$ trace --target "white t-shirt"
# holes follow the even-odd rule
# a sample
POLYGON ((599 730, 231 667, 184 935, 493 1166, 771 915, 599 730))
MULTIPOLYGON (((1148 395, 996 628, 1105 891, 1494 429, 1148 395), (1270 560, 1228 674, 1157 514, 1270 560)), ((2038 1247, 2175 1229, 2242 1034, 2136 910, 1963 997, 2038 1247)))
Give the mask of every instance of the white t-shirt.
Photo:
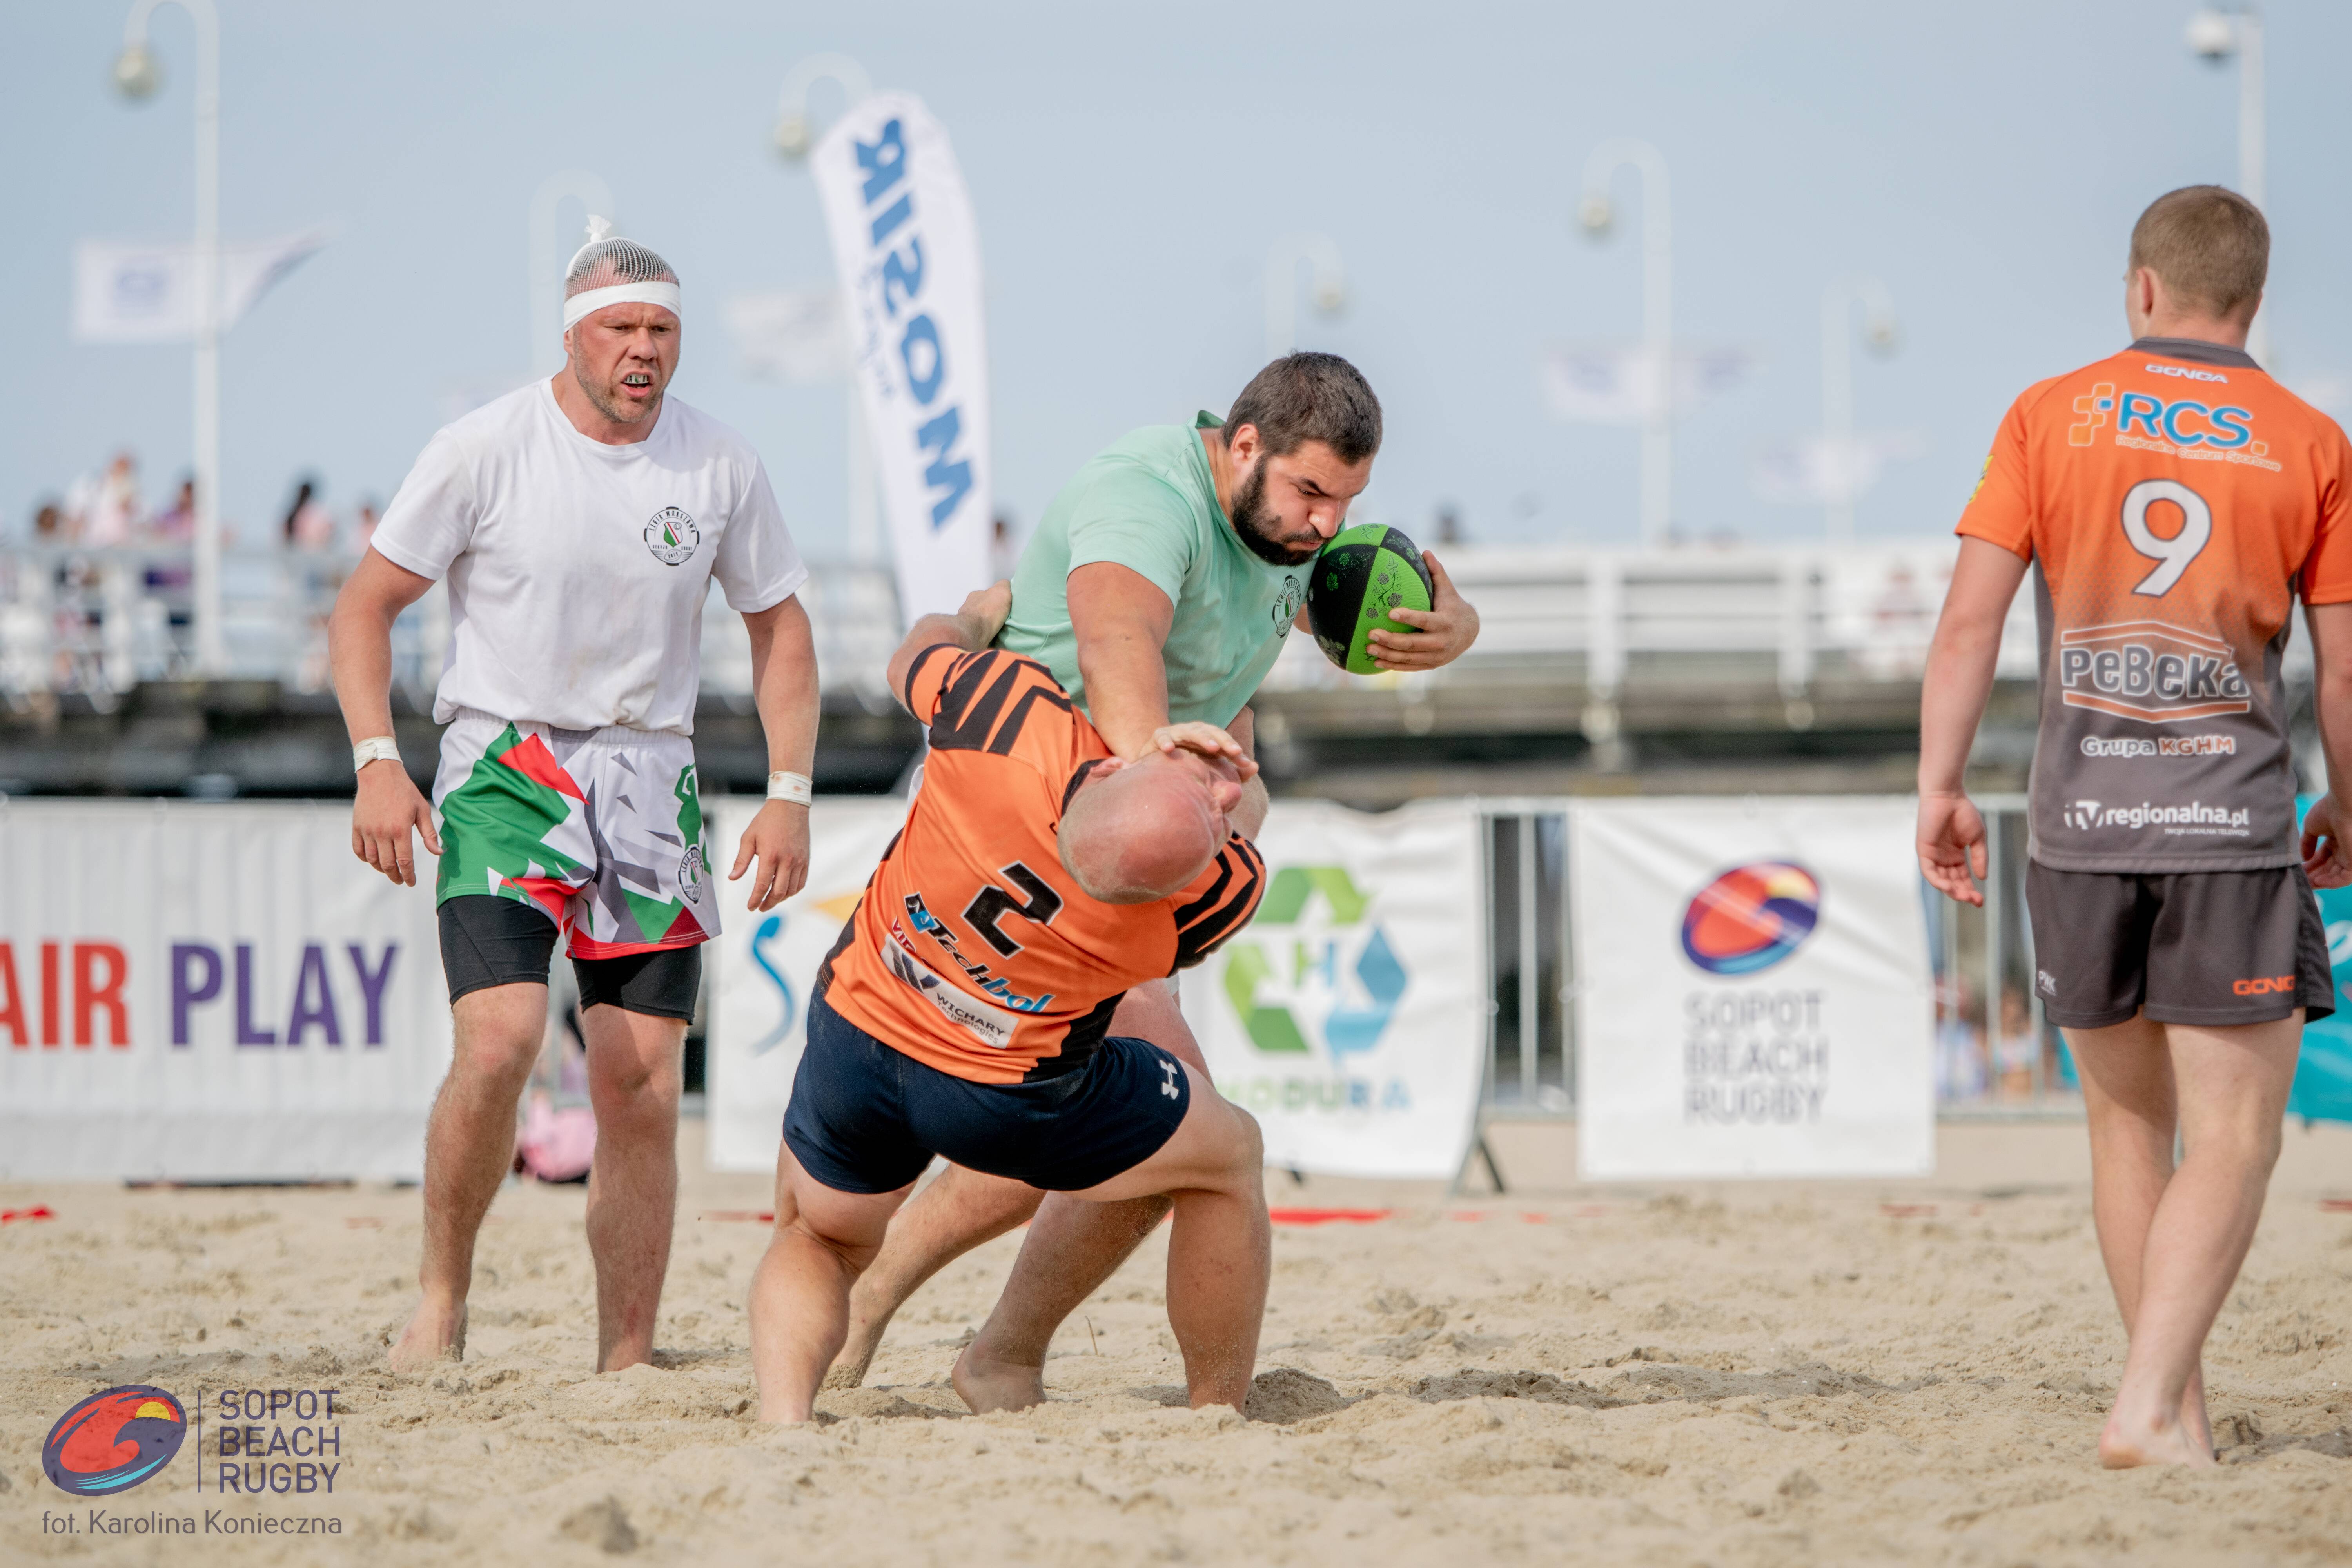
POLYGON ((452 637, 434 714, 444 724, 461 708, 573 730, 615 726, 691 734, 698 683, 701 618, 713 576, 737 613, 764 611, 797 591, 809 578, 755 451, 738 434, 675 397, 666 396, 654 431, 639 444, 608 446, 582 436, 557 405, 550 384, 542 380, 494 401, 436 433, 389 505, 370 544, 395 565, 433 579, 447 575, 452 637))

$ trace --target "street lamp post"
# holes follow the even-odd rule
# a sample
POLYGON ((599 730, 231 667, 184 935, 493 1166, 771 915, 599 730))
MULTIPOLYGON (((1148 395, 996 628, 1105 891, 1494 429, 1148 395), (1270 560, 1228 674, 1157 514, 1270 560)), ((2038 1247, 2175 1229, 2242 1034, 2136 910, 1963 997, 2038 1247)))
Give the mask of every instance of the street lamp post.
MULTIPOLYGON (((838 86, 852 107, 871 94, 871 79, 857 60, 839 53, 819 53, 798 61, 785 75, 780 92, 778 120, 772 139, 780 156, 795 164, 804 162, 817 140, 809 103, 810 91, 820 80, 831 80, 838 86)), ((848 529, 853 559, 863 565, 879 563, 881 531, 878 498, 861 392, 855 363, 845 366, 845 439, 848 529)))
POLYGON ((194 99, 195 318, 194 324, 194 570, 192 613, 196 673, 212 678, 226 673, 226 660, 221 613, 219 310, 220 259, 218 203, 219 32, 214 0, 136 0, 127 18, 123 48, 113 65, 116 89, 133 101, 147 98, 160 83, 160 69, 146 42, 150 19, 161 4, 175 4, 190 16, 196 33, 196 75, 194 99))
POLYGON ((1671 520, 1672 447, 1671 430, 1674 376, 1672 341, 1670 195, 1666 163, 1655 147, 1639 140, 1612 137, 1595 149, 1586 165, 1579 220, 1594 239, 1605 238, 1615 219, 1610 184, 1616 169, 1631 164, 1641 176, 1643 205, 1643 332, 1645 372, 1640 513, 1641 534, 1645 544, 1657 547, 1667 542, 1671 520))
POLYGON ((1297 346, 1297 268, 1302 261, 1311 266, 1310 289, 1315 309, 1328 315, 1343 309, 1348 296, 1341 258, 1334 241, 1318 232, 1287 235, 1276 240, 1267 253, 1264 285, 1265 347, 1267 363, 1294 352, 1297 346))
POLYGON ((1890 293, 1875 277, 1855 274, 1835 279, 1824 288, 1822 301, 1822 405, 1824 441, 1828 455, 1827 536, 1833 544, 1852 543, 1855 536, 1855 484, 1861 472, 1854 427, 1853 360, 1853 305, 1858 302, 1864 309, 1865 340, 1875 353, 1892 353, 1899 331, 1890 293))
POLYGON ((614 199, 606 183, 594 174, 569 169, 549 175, 536 189, 530 205, 530 344, 525 364, 530 375, 536 378, 561 340, 564 283, 558 271, 564 263, 556 223, 560 204, 566 196, 579 198, 589 215, 616 219, 614 199))
MULTIPOLYGON (((2239 69, 2239 192, 2259 208, 2266 207, 2266 101, 2263 19, 2259 9, 2248 4, 2226 11, 2209 7, 2193 15, 2185 34, 2189 48, 2216 66, 2235 55, 2239 69)), ((2259 313, 2249 331, 2248 353, 2267 368, 2270 357, 2266 324, 2259 313)))

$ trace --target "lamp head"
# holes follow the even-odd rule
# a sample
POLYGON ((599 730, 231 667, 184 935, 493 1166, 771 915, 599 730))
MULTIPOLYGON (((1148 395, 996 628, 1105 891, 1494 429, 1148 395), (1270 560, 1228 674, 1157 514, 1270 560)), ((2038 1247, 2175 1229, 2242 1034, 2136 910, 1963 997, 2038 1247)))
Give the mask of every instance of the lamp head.
POLYGON ((1346 291, 1343 284, 1337 279, 1320 279, 1315 282, 1312 295, 1313 302, 1319 310, 1332 314, 1341 310, 1346 302, 1346 291))
POLYGON ((1592 193, 1586 195, 1578 206, 1578 220, 1588 235, 1596 239, 1606 237, 1613 223, 1613 204, 1606 193, 1592 193))
POLYGON ((788 161, 798 162, 807 157, 813 144, 812 128, 806 115, 790 111, 780 118, 773 132, 773 142, 779 154, 788 161))
POLYGON ((1892 314, 1874 313, 1866 321, 1864 333, 1865 342, 1873 353, 1883 357, 1893 354, 1900 345, 1900 325, 1892 314))
POLYGON ((116 90, 128 100, 138 101, 150 97, 162 83, 160 66, 154 56, 142 44, 131 44, 125 47, 113 62, 111 79, 116 90))
POLYGON ((2238 47, 2236 23, 2231 16, 2210 7, 2200 10, 2192 16, 2186 29, 2185 39, 2190 49, 2212 64, 2219 64, 2235 53, 2238 47))

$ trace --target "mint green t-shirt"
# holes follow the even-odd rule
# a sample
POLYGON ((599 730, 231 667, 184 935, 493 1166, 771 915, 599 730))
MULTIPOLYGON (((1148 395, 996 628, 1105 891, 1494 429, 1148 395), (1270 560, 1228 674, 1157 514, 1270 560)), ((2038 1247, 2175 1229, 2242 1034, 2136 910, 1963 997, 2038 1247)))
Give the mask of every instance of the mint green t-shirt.
POLYGON ((1302 602, 1305 569, 1268 563, 1244 547, 1217 502, 1212 471, 1198 430, 1221 427, 1222 420, 1202 412, 1192 426, 1148 426, 1129 434, 1088 462, 1051 503, 1027 543, 1013 577, 1012 612, 997 640, 1000 647, 1043 662, 1082 707, 1087 706, 1067 605, 1066 578, 1078 566, 1108 562, 1127 566, 1160 587, 1174 607, 1164 651, 1171 721, 1230 724, 1273 666, 1302 602))

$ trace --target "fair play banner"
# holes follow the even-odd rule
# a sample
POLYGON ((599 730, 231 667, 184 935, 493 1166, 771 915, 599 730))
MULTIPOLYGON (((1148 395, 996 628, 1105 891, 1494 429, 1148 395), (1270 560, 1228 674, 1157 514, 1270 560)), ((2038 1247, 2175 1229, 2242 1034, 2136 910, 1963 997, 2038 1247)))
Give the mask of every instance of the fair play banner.
POLYGON ((337 805, 0 802, 0 1178, 16 1179, 418 1178, 427 1111, 449 1060, 449 1020, 430 884, 400 889, 352 857, 348 808, 337 805))
POLYGON ((813 167, 847 307, 849 345, 878 465, 903 617, 955 610, 967 594, 989 582, 992 528, 989 407, 980 247, 970 196, 945 132, 913 94, 885 91, 856 103, 828 130, 813 154, 813 167))
MULTIPOLYGON (((773 910, 759 914, 742 909, 749 883, 720 880, 723 931, 706 950, 706 984, 709 986, 706 1044, 709 1163, 715 1170, 770 1172, 774 1168, 783 1117, 803 1048, 806 1007, 819 964, 834 944, 907 811, 905 799, 883 798, 821 798, 811 806, 811 868, 803 891, 773 910)), ((720 873, 732 867, 740 836, 764 803, 755 798, 723 797, 704 800, 706 818, 720 873)))
POLYGON ((1916 806, 1907 800, 1847 798, 1580 804, 1570 815, 1572 926, 1576 953, 1580 1166, 1587 1180, 1924 1174, 1933 1169, 1932 995, 1921 892, 1912 845, 1916 806))
POLYGON ((1462 1165, 1475 1121, 1484 1063, 1486 1004, 1482 868, 1477 816, 1465 802, 1431 802, 1374 816, 1321 803, 1276 803, 1258 840, 1269 882, 1253 922, 1181 980, 1181 1006, 1223 1094, 1253 1112, 1264 1129, 1268 1163, 1348 1176, 1452 1178, 1462 1165))

